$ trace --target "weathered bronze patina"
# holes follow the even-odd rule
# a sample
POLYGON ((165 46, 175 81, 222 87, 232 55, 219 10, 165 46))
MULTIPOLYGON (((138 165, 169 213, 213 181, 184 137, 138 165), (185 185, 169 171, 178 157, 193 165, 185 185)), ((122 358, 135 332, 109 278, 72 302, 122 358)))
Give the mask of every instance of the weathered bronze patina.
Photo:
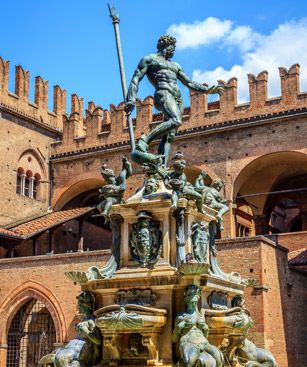
POLYGON ((91 367, 97 364, 101 358, 101 349, 102 337, 98 328, 95 324, 95 317, 93 316, 95 301, 93 295, 88 292, 82 292, 78 297, 78 309, 85 319, 76 325, 76 330, 78 335, 74 340, 69 341, 67 345, 56 350, 52 353, 42 358, 38 366, 47 366, 52 365, 56 367, 91 367))
POLYGON ((201 93, 212 94, 222 94, 225 87, 221 85, 209 87, 193 81, 188 78, 179 64, 170 60, 174 54, 176 43, 176 39, 169 35, 164 35, 159 38, 157 45, 157 53, 151 54, 142 58, 137 67, 132 78, 128 91, 126 103, 126 110, 129 114, 133 109, 135 105, 139 84, 142 79, 146 75, 155 89, 154 98, 154 104, 157 109, 163 112, 166 120, 153 129, 148 135, 143 134, 137 143, 135 148, 132 152, 131 156, 134 161, 140 164, 144 163, 158 165, 162 163, 166 165, 170 155, 171 144, 179 127, 182 123, 182 116, 184 107, 180 90, 177 84, 177 79, 190 89, 201 93), (149 153, 149 146, 154 139, 161 139, 158 150, 158 154, 149 153))
POLYGON ((109 216, 109 212, 113 204, 123 203, 123 198, 126 188, 126 179, 132 175, 132 169, 131 165, 126 156, 122 157, 122 170, 119 176, 116 177, 113 169, 107 168, 104 164, 102 167, 101 174, 106 183, 99 189, 100 194, 100 198, 104 198, 97 206, 97 208, 100 212, 106 219, 108 222, 109 216))
POLYGON ((179 346, 181 358, 178 364, 178 367, 222 367, 224 363, 223 355, 219 349, 213 345, 210 344, 208 340, 209 327, 206 323, 205 318, 199 311, 197 305, 202 292, 201 288, 195 285, 189 285, 186 290, 185 295, 185 311, 177 316, 175 322, 175 327, 173 333, 173 342, 175 343, 179 342, 179 346))
POLYGON ((151 214, 145 211, 140 211, 138 214, 138 221, 132 225, 129 242, 131 256, 133 260, 139 263, 144 267, 151 265, 157 262, 161 254, 162 248, 162 235, 157 222, 153 220, 151 214))

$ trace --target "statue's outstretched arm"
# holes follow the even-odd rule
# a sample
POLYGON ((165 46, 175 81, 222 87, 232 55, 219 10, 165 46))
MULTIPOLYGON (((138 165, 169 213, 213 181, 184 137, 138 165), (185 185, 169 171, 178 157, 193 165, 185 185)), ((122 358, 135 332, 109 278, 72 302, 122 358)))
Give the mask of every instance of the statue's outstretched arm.
POLYGON ((129 112, 133 110, 135 103, 139 85, 139 82, 142 80, 146 73, 148 69, 148 62, 146 58, 146 57, 140 61, 136 70, 135 71, 129 86, 126 103, 126 110, 129 112))
POLYGON ((208 94, 217 94, 222 95, 224 91, 225 87, 221 85, 208 87, 207 85, 203 85, 197 82, 191 80, 179 66, 179 70, 177 74, 178 79, 186 86, 191 90, 192 90, 208 94))

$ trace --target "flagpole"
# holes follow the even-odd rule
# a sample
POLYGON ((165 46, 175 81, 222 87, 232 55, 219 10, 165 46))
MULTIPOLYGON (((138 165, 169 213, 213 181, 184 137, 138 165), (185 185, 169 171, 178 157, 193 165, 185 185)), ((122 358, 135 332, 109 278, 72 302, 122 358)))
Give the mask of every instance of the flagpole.
MULTIPOLYGON (((110 14, 114 28, 116 43, 117 53, 120 72, 121 81, 123 97, 124 101, 126 101, 127 97, 127 91, 126 78, 125 74, 123 58, 122 51, 120 35, 119 26, 120 19, 116 9, 114 5, 110 6, 108 3, 108 6, 110 14)), ((132 117, 130 112, 126 114, 128 126, 130 139, 131 148, 132 152, 135 148, 135 142, 133 126, 132 117)))

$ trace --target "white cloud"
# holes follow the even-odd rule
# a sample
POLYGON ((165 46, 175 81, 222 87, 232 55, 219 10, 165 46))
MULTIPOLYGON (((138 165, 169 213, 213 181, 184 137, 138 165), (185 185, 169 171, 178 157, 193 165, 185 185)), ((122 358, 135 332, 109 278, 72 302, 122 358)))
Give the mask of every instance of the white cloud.
POLYGON ((280 25, 269 35, 261 35, 252 31, 250 28, 245 30, 238 27, 231 32, 225 37, 224 44, 230 46, 236 46, 240 48, 242 61, 240 64, 232 66, 229 70, 219 66, 213 70, 206 71, 196 70, 193 73, 193 79, 201 82, 205 82, 209 84, 215 84, 218 79, 227 80, 235 75, 238 79, 238 98, 240 103, 249 99, 248 91, 247 74, 252 73, 256 75, 266 69, 269 73, 269 96, 280 96, 280 80, 278 70, 279 65, 287 68, 298 62, 305 72, 301 76, 301 85, 307 85, 307 54, 305 51, 307 35, 307 17, 297 21, 291 21, 280 25))
POLYGON ((238 79, 238 97, 240 103, 249 99, 248 91, 247 74, 251 73, 256 75, 266 69, 269 73, 269 80, 268 87, 270 96, 276 96, 280 95, 280 80, 278 70, 279 65, 288 68, 295 63, 299 63, 305 72, 301 75, 301 84, 307 87, 307 54, 305 51, 307 35, 307 17, 297 21, 291 21, 281 24, 270 34, 266 35, 253 31, 251 27, 246 25, 235 26, 231 20, 221 20, 217 18, 207 18, 203 21, 199 22, 195 22, 191 24, 182 23, 178 25, 174 24, 169 27, 167 32, 173 35, 177 38, 178 49, 196 48, 200 46, 206 46, 214 44, 219 47, 230 49, 236 47, 239 51, 241 62, 228 69, 223 68, 223 60, 216 62, 220 65, 215 69, 206 71, 198 70, 194 70, 193 75, 193 79, 201 82, 205 82, 209 84, 216 84, 217 79, 227 80, 235 75, 238 79))
POLYGON ((208 45, 216 42, 224 38, 226 34, 228 34, 232 26, 232 22, 228 20, 221 20, 217 18, 212 17, 208 17, 203 22, 196 21, 192 24, 181 23, 172 25, 168 28, 167 33, 172 35, 176 37, 177 41, 177 45, 178 49, 184 49, 189 47, 194 48, 204 45, 208 45))
POLYGON ((241 52, 245 52, 250 50, 254 48, 259 45, 262 41, 263 40, 263 36, 257 32, 253 32, 253 30, 248 26, 238 26, 229 33, 225 40, 225 45, 233 46, 237 46, 240 50, 241 52))

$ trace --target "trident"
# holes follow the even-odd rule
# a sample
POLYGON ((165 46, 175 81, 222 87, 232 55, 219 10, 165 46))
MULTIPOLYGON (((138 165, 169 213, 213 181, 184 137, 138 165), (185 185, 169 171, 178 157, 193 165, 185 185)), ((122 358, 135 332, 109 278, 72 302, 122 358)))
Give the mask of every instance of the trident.
MULTIPOLYGON (((110 6, 108 3, 108 6, 110 14, 114 28, 116 43, 118 59, 119 66, 120 72, 122 89, 124 102, 126 102, 127 98, 127 88, 124 67, 121 44, 119 26, 119 20, 120 22, 119 16, 116 10, 114 5, 110 6)), ((127 113, 126 115, 129 132, 131 149, 133 151, 135 148, 135 142, 133 126, 132 118, 131 113, 127 113)))

